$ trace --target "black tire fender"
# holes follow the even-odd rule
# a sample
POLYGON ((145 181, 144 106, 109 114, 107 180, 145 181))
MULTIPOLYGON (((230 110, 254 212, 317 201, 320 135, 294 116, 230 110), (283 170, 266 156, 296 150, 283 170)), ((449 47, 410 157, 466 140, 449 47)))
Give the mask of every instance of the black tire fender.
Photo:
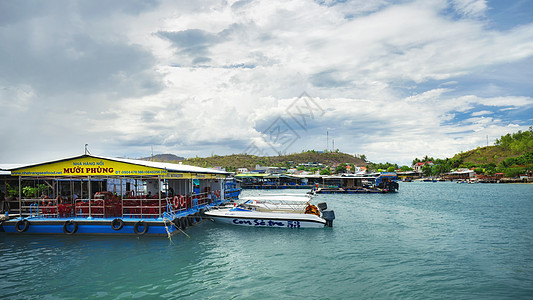
POLYGON ((17 222, 15 226, 16 231, 20 233, 24 232, 29 228, 30 224, 30 223, 27 219, 23 219, 18 221, 17 222), (20 225, 21 225, 24 224, 24 225, 21 229, 20 225))
POLYGON ((181 230, 182 229, 186 229, 188 226, 188 222, 186 218, 187 217, 181 217, 179 220, 181 230))
POLYGON ((78 229, 78 225, 75 221, 71 220, 66 220, 63 226, 63 232, 68 235, 72 235, 76 233, 78 229), (73 228, 70 232, 68 228, 71 224, 73 227, 73 228))
POLYGON ((137 222, 136 222, 133 228, 134 232, 138 235, 142 235, 148 232, 149 224, 143 221, 139 221, 137 222), (139 227, 142 226, 143 228, 143 230, 141 231, 139 231, 139 227))
POLYGON ((111 222, 111 225, 112 229, 117 231, 122 229, 124 225, 124 221, 122 219, 116 218, 111 222))

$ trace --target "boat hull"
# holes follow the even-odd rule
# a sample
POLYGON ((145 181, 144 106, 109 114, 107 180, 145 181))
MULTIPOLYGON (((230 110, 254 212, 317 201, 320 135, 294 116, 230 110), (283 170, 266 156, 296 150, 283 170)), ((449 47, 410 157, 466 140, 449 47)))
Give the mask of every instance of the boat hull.
POLYGON ((156 236, 164 236, 173 235, 179 231, 168 220, 144 219, 143 223, 137 224, 141 219, 123 219, 123 226, 119 229, 113 229, 112 225, 113 219, 92 219, 82 218, 60 219, 28 218, 29 225, 23 232, 21 231, 22 225, 17 228, 17 222, 21 219, 12 219, 3 223, 3 228, 6 233, 11 234, 50 234, 73 235, 96 235, 100 234, 107 235, 133 235, 156 236), (75 222, 76 230, 72 233, 75 222), (67 226, 67 232, 65 232, 65 226, 67 226), (145 231, 144 225, 148 226, 145 231), (70 224, 65 225, 66 221, 70 224))
POLYGON ((309 214, 287 213, 271 213, 247 211, 216 210, 214 211, 209 211, 205 213, 207 217, 212 219, 216 222, 227 224, 242 226, 253 227, 288 228, 322 228, 326 226, 326 221, 318 216, 309 214))

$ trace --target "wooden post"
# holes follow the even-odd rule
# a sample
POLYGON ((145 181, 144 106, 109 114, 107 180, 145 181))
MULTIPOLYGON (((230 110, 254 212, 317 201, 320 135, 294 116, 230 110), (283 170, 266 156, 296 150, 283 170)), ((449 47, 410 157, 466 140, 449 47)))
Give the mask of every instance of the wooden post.
POLYGON ((22 217, 22 189, 21 185, 22 179, 21 181, 21 176, 19 176, 19 214, 21 219, 22 217))
POLYGON ((88 190, 89 212, 89 218, 93 217, 92 216, 91 207, 91 176, 88 176, 88 190))

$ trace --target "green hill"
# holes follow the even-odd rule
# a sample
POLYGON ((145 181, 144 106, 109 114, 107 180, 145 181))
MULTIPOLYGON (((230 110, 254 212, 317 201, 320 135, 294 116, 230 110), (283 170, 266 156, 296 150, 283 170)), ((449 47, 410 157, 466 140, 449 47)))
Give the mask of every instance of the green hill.
POLYGON ((533 151, 533 128, 531 127, 525 132, 519 131, 515 133, 506 135, 496 140, 494 146, 482 147, 462 153, 456 154, 451 160, 457 160, 464 164, 473 164, 477 166, 489 164, 500 165, 507 159, 519 157, 533 151))
POLYGON ((515 133, 506 135, 496 140, 494 146, 482 147, 457 154, 451 158, 441 159, 435 159, 427 156, 422 159, 414 158, 413 163, 432 161, 435 165, 431 167, 426 165, 422 170, 426 175, 436 175, 447 172, 456 168, 474 168, 477 174, 492 175, 496 173, 503 173, 508 177, 514 177, 524 174, 533 169, 533 126, 526 131, 519 131, 515 133))
POLYGON ((523 152, 514 151, 498 145, 495 146, 481 147, 465 152, 454 155, 451 159, 460 161, 464 165, 470 164, 478 166, 478 165, 493 164, 497 165, 506 159, 512 157, 517 157, 525 153, 523 152))
POLYGON ((361 166, 365 166, 369 164, 360 157, 344 153, 336 152, 332 152, 320 153, 316 151, 309 151, 305 152, 278 156, 258 156, 243 154, 235 154, 223 156, 214 155, 210 157, 201 158, 199 157, 186 159, 181 163, 202 167, 222 167, 229 171, 233 171, 239 168, 243 168, 254 169, 256 165, 275 167, 284 167, 288 168, 297 166, 298 164, 311 162, 316 163, 321 163, 325 165, 331 165, 345 163, 361 166))

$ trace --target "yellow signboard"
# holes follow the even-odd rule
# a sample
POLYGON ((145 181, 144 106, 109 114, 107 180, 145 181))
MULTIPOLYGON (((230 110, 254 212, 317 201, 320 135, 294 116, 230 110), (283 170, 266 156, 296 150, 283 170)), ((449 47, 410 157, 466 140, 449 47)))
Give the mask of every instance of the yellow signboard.
POLYGON ((162 175, 164 176, 168 174, 167 170, 126 163, 104 159, 93 157, 83 157, 72 159, 19 169, 11 171, 11 176, 89 176, 87 175, 96 176, 119 176, 123 175, 128 176, 139 176, 162 175))
POLYGON ((162 177, 162 178, 167 179, 189 179, 193 178, 193 174, 187 173, 182 173, 168 172, 167 174, 162 177))

